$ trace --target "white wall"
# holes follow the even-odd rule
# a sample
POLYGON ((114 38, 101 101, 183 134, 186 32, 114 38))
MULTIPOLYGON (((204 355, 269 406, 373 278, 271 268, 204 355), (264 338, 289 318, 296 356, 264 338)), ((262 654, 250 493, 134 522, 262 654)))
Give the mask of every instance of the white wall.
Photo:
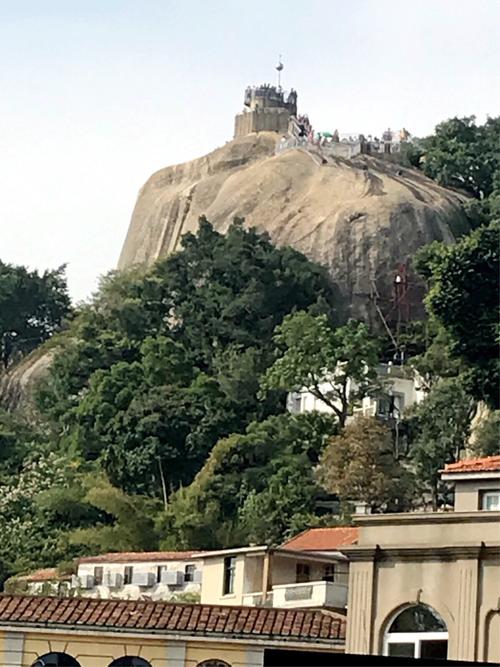
POLYGON ((80 591, 83 596, 99 598, 140 599, 166 600, 174 598, 180 594, 187 593, 199 594, 201 590, 201 583, 183 581, 181 585, 169 585, 161 583, 156 583, 150 587, 144 587, 133 584, 126 584, 114 589, 107 584, 109 575, 119 574, 123 577, 125 567, 129 566, 133 568, 133 574, 141 574, 154 573, 156 582, 157 567, 161 566, 169 571, 179 571, 184 573, 186 565, 195 565, 195 571, 201 571, 202 565, 201 561, 193 560, 169 561, 134 562, 110 563, 80 563, 78 569, 77 576, 80 584, 87 575, 93 576, 95 568, 103 566, 103 584, 89 589, 82 588, 80 591))
MULTIPOLYGON (((402 398, 403 411, 415 403, 420 403, 424 398, 426 394, 423 388, 421 380, 417 374, 411 378, 411 370, 387 364, 381 364, 378 368, 378 376, 384 383, 383 393, 390 391, 399 399, 400 394, 402 398), (410 377, 404 377, 406 372, 410 377)), ((307 389, 299 391, 299 397, 295 405, 295 410, 290 406, 291 411, 300 413, 314 411, 333 413, 332 409, 321 400, 317 398, 307 389)), ((374 417, 377 413, 377 397, 365 397, 354 409, 355 413, 374 417)), ((356 389, 356 384, 348 379, 347 390, 348 399, 356 389)), ((324 382, 319 385, 321 391, 325 393, 331 390, 331 386, 328 382, 324 382)), ((289 401, 290 405, 294 402, 290 395, 289 401)), ((341 407, 339 402, 338 407, 341 407)))

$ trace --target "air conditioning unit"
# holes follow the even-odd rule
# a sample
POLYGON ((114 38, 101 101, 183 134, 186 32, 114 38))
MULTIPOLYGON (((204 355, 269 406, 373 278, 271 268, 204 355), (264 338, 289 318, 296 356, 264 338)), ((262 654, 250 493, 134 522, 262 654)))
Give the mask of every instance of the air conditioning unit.
POLYGON ((132 584, 142 587, 151 587, 155 585, 156 581, 156 577, 154 573, 150 572, 145 572, 143 573, 139 572, 133 574, 132 580, 132 584))
POLYGON ((181 571, 167 570, 162 572, 161 583, 171 586, 179 586, 183 585, 184 581, 184 573, 181 571))
POLYGON ((82 575, 76 578, 78 582, 76 587, 86 590, 94 588, 95 584, 94 576, 90 575, 82 575))
POLYGON ((200 584, 202 583, 202 570, 200 569, 198 569, 194 571, 193 576, 193 583, 200 584))
POLYGON ((105 584, 110 588, 120 588, 123 584, 123 577, 121 573, 108 573, 105 578, 105 584))

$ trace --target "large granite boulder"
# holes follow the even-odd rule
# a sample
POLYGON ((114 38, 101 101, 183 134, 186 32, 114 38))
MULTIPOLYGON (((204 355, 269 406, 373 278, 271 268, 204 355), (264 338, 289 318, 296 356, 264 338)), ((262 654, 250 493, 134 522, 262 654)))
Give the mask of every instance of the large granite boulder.
POLYGON ((229 143, 206 156, 186 163, 165 168, 152 175, 140 191, 119 262, 119 268, 123 269, 137 263, 149 263, 179 248, 182 235, 197 228, 199 216, 204 215, 223 233, 235 216, 245 218, 246 224, 268 232, 276 244, 289 244, 328 268, 352 314, 374 323, 383 315, 390 320, 420 316, 422 291, 408 264, 417 249, 435 239, 449 243, 469 228, 462 208, 464 196, 443 188, 417 171, 379 158, 360 156, 351 160, 322 157, 317 149, 296 148, 275 154, 277 136, 274 132, 247 135, 229 143), (395 295, 395 274, 405 272, 404 279, 408 284, 404 294, 395 295))

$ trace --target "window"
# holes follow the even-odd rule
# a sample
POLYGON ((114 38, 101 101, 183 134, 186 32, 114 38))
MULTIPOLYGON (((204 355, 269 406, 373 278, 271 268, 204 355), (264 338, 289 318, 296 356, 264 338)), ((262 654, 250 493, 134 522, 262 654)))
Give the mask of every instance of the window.
POLYGON ((434 659, 447 659, 448 634, 446 625, 441 617, 432 609, 425 605, 414 605, 403 610, 394 618, 385 635, 384 648, 384 654, 389 656, 434 659))
POLYGON ((224 570, 223 591, 223 595, 234 594, 234 582, 236 561, 236 557, 224 557, 224 570))
POLYGON ((42 656, 37 659, 32 665, 32 667, 80 667, 80 664, 71 656, 65 653, 50 653, 42 656))
POLYGON ((296 566, 296 583, 310 582, 310 565, 302 563, 298 563, 296 566))
POLYGON ((392 418, 401 419, 402 413, 404 409, 404 394, 393 392, 389 392, 389 393, 379 398, 377 402, 377 415, 384 418, 392 418))
POLYGON ((132 583, 133 573, 133 567, 131 566, 125 566, 124 569, 124 574, 123 581, 124 585, 130 584, 132 583))
POLYGON ((481 502, 480 508, 483 510, 494 511, 500 511, 500 490, 492 490, 490 491, 484 491, 480 492, 481 502))
POLYGON ((159 565, 161 566, 157 566, 156 573, 156 581, 157 583, 161 583, 162 577, 163 572, 167 570, 167 566, 163 565, 159 565))
POLYGON ((103 581, 103 567, 101 566, 98 566, 94 567, 94 579, 95 585, 101 585, 103 581))
POLYGON ((142 658, 138 657, 130 656, 125 656, 115 660, 111 663, 110 663, 109 667, 151 667, 151 663, 142 658))
POLYGON ((335 580, 335 565, 333 564, 327 564, 329 565, 325 565, 324 572, 323 581, 330 582, 334 582, 335 580))
POLYGON ((194 578, 195 567, 193 564, 189 564, 185 566, 184 573, 184 583, 193 582, 194 578))

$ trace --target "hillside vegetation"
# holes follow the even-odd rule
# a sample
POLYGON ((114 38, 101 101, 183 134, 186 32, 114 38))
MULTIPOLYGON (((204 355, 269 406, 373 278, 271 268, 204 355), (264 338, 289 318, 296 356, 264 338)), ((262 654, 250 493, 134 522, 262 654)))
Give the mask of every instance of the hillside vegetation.
MULTIPOLYGON (((407 326, 400 336, 427 385, 428 397, 404 418, 405 448, 396 448, 390 426, 370 418, 345 423, 353 407, 341 399, 347 376, 359 379, 359 398, 382 391, 374 372, 378 362, 393 357, 393 340, 375 334, 366 323, 348 319, 330 272, 287 245, 276 247, 267 235, 229 219, 223 235, 202 217, 195 234, 186 234, 178 251, 146 268, 138 267, 104 277, 98 293, 86 304, 70 312, 63 268, 50 282, 35 274, 27 288, 4 276, 23 274, 22 267, 11 267, 0 275, 0 326, 3 339, 22 341, 21 331, 29 325, 40 334, 36 344, 49 345, 52 360, 33 392, 32 404, 0 415, 0 579, 36 567, 63 563, 78 556, 102 551, 221 547, 252 542, 277 544, 307 526, 349 521, 353 501, 366 501, 375 512, 401 511, 426 502, 436 507, 449 501, 448 490, 439 483, 439 469, 467 453, 498 453, 498 271, 499 267, 498 166, 493 150, 483 158, 493 175, 474 188, 476 229, 454 245, 434 243, 420 252, 414 265, 427 285, 427 319, 407 326), (322 397, 335 408, 331 414, 290 414, 285 410, 286 393, 307 384, 316 385, 323 371, 334 370, 343 365, 338 387, 322 397), (47 289, 39 298, 59 307, 44 310, 35 299, 32 313, 22 310, 27 290, 35 293, 42 283, 47 289), (490 415, 469 443, 471 423, 479 402, 490 407, 490 415), (334 517, 325 508, 335 498, 341 507, 334 517)), ((426 162, 441 180, 448 177, 450 160, 465 180, 477 173, 469 155, 475 151, 454 139, 443 145, 437 139, 451 128, 443 123, 427 144, 426 162)), ((5 364, 31 351, 14 345, 5 364)), ((489 125, 498 133, 498 122, 491 120, 489 125)))

